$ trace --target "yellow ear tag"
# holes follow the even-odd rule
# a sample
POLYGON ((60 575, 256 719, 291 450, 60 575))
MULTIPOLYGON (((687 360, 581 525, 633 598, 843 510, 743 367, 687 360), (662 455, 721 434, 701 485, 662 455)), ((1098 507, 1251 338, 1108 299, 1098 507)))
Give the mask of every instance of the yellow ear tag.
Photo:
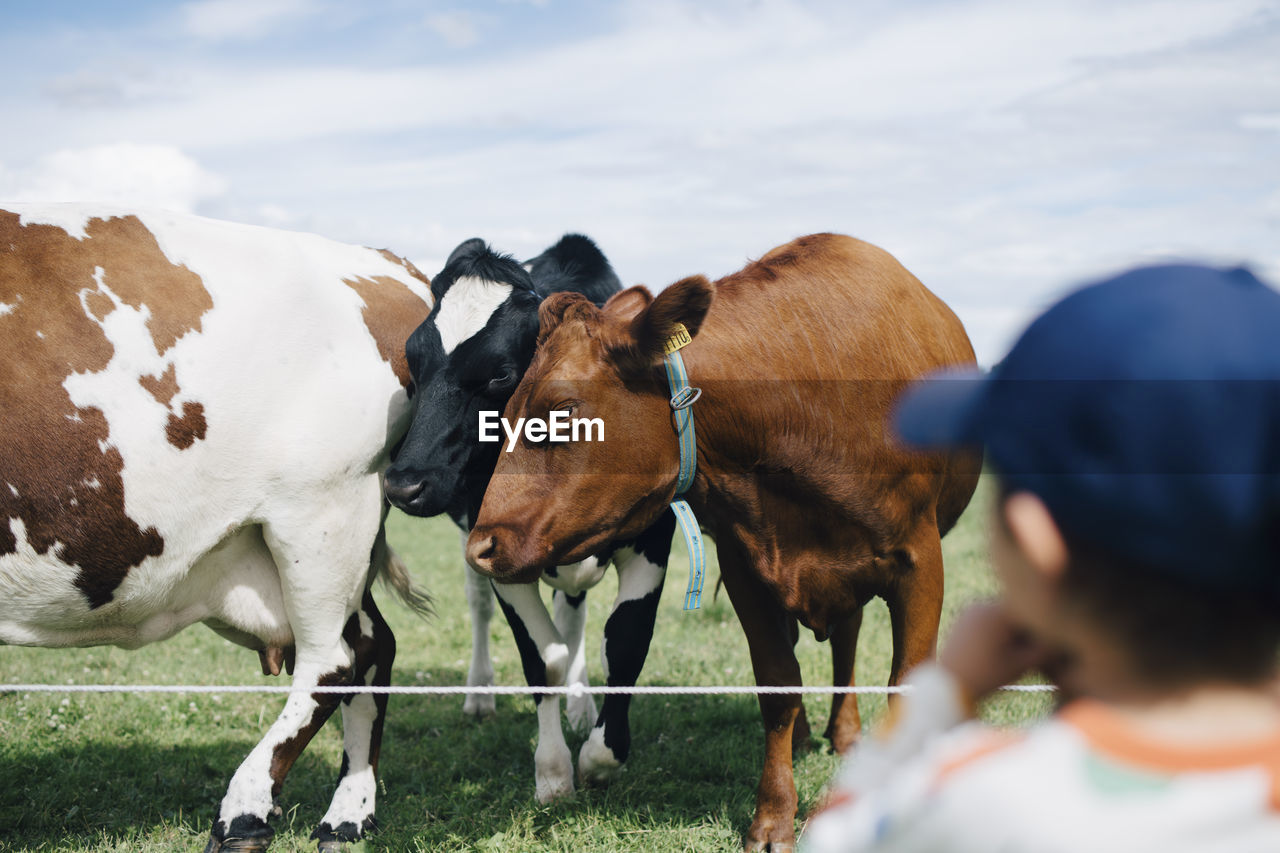
POLYGON ((691 342, 692 338, 684 324, 676 323, 673 326, 673 333, 664 345, 664 355, 669 355, 679 350, 691 342))

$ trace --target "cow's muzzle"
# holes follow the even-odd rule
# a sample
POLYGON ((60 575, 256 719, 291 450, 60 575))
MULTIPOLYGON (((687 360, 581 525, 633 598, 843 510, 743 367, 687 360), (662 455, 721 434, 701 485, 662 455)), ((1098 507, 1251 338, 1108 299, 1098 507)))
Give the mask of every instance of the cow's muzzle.
POLYGON ((453 483, 446 483, 444 478, 433 472, 426 472, 393 466, 387 472, 384 479, 384 494, 391 504, 409 514, 422 517, 438 515, 446 510, 453 483))
POLYGON ((497 527, 486 526, 474 528, 468 538, 465 554, 466 560, 477 572, 503 582, 524 583, 536 581, 550 562, 530 554, 517 554, 513 542, 521 541, 510 531, 497 527))

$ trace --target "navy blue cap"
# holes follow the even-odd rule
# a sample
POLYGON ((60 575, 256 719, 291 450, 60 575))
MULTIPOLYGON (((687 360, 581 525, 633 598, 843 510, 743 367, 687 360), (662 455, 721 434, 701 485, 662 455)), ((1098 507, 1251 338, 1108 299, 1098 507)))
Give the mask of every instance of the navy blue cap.
POLYGON ((991 373, 938 373, 910 387, 895 410, 895 426, 905 442, 924 448, 984 445, 987 460, 1011 489, 1031 491, 1042 499, 1067 537, 1203 585, 1234 589, 1253 588, 1280 596, 1280 294, 1245 270, 1183 265, 1139 268, 1073 292, 1036 319, 991 373))

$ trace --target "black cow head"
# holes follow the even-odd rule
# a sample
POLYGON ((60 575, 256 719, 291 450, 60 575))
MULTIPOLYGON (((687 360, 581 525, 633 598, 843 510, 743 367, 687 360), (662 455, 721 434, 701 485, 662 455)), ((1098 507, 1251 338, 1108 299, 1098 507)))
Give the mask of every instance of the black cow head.
POLYGON ((412 515, 429 516, 447 512, 457 519, 473 519, 501 450, 501 442, 479 442, 479 413, 484 410, 502 411, 533 358, 539 327, 538 308, 542 298, 553 291, 573 290, 600 304, 620 288, 620 282, 604 256, 591 240, 580 235, 566 235, 555 246, 523 265, 507 255, 496 254, 480 239, 466 240, 451 253, 443 270, 432 279, 434 309, 406 342, 406 355, 414 383, 409 387, 413 403, 412 421, 385 476, 385 492, 390 502, 412 515))

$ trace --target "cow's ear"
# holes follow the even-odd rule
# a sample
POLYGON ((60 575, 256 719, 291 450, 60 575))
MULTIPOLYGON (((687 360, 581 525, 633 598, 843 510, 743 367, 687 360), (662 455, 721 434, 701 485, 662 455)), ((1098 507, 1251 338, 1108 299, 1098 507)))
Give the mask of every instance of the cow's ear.
POLYGON ((613 295, 603 306, 602 310, 606 316, 628 322, 653 302, 653 296, 645 286, 638 285, 626 289, 613 295))
POLYGON ((576 319, 589 320, 599 315, 599 309, 581 293, 566 291, 550 294, 539 306, 539 332, 537 342, 539 346, 565 321, 576 319))
POLYGON ((486 250, 486 245, 482 239, 478 238, 470 238, 457 246, 451 253, 446 261, 445 266, 446 267, 462 259, 476 256, 486 250))
POLYGON ((642 371, 661 361, 664 356, 667 343, 682 325, 690 337, 696 336, 714 297, 715 287, 705 276, 698 275, 681 280, 665 288, 646 306, 635 314, 628 324, 628 335, 613 348, 623 370, 642 371))

